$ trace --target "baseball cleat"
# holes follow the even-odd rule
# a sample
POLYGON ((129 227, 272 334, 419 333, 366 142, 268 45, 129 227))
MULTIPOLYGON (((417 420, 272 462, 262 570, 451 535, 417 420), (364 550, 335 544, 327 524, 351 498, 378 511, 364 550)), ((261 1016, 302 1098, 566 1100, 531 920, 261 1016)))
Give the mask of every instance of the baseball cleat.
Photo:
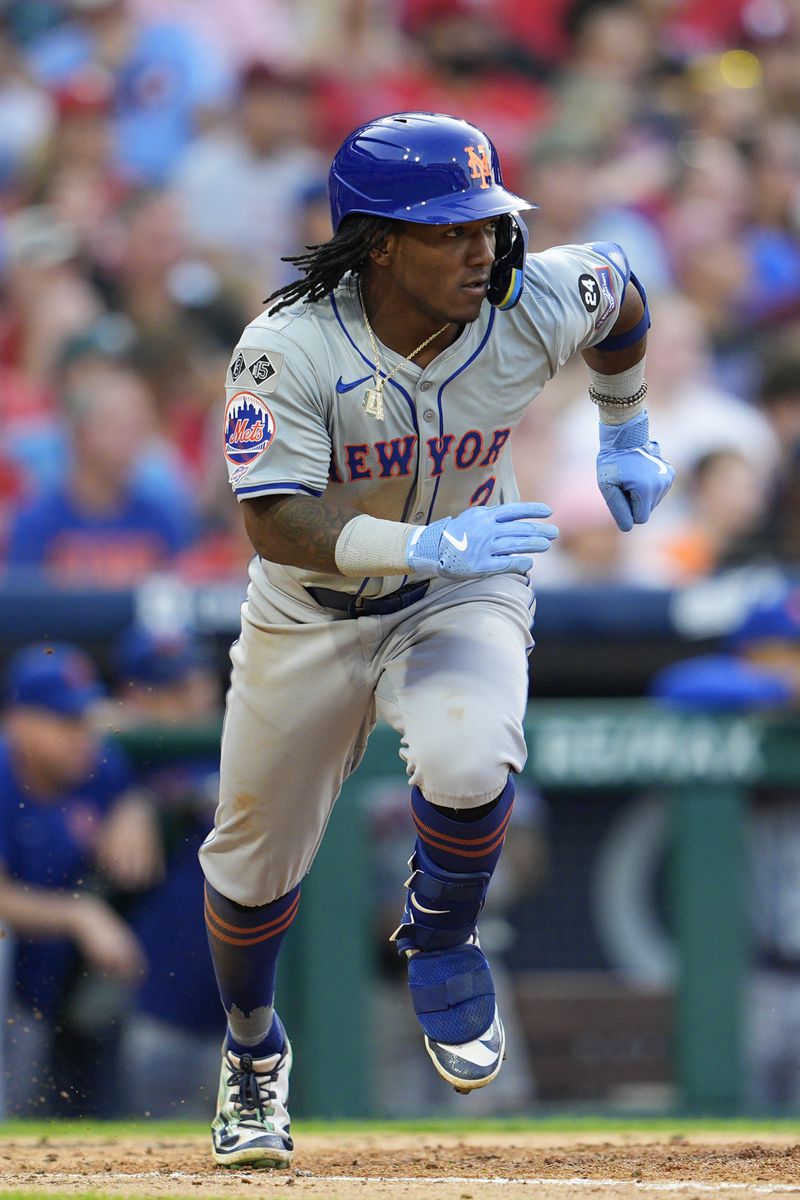
POLYGON ((450 1044, 434 1041, 426 1035, 424 1039, 426 1049, 438 1073, 461 1094, 467 1094, 492 1082, 498 1074, 505 1056, 505 1033, 499 1014, 496 1010, 491 1025, 482 1036, 460 1044, 450 1044))
POLYGON ((490 968, 474 933, 468 942, 450 949, 409 952, 407 964, 412 1001, 424 1035, 425 1047, 439 1075, 459 1091, 465 1093, 487 1085, 495 1079, 500 1070, 505 1054, 505 1034, 497 1008, 490 968))
POLYGON ((292 1060, 291 1046, 287 1039, 281 1052, 255 1061, 250 1054, 236 1055, 228 1049, 223 1055, 217 1110, 212 1126, 212 1148, 214 1160, 223 1166, 247 1166, 253 1168, 283 1168, 290 1164, 294 1148, 290 1133, 290 1119, 286 1106, 288 1098, 288 1083, 292 1060))

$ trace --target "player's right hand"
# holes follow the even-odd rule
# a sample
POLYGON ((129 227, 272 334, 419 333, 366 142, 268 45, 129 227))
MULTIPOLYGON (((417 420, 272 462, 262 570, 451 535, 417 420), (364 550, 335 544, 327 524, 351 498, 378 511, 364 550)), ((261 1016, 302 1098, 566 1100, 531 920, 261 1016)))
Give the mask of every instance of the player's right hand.
POLYGON ((412 535, 407 548, 408 566, 419 576, 439 576, 452 579, 478 578, 503 573, 526 573, 533 564, 532 554, 545 552, 558 534, 558 528, 535 519, 550 516, 553 512, 545 503, 517 502, 490 507, 473 507, 454 517, 441 520, 415 531, 412 535))

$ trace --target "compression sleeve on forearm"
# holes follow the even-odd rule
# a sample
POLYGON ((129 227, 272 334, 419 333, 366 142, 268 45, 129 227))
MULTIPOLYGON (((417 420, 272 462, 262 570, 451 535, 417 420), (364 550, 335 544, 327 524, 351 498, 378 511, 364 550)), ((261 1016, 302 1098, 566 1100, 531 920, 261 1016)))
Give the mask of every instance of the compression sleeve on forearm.
POLYGON ((360 513, 344 526, 336 542, 335 553, 336 566, 343 576, 350 577, 402 575, 409 572, 407 549, 409 539, 418 526, 377 518, 360 513))
POLYGON ((590 379, 589 396, 597 406, 600 419, 604 424, 619 425, 635 417, 644 410, 646 402, 647 385, 645 381, 645 360, 641 359, 638 363, 621 373, 612 375, 602 374, 589 368, 590 379))

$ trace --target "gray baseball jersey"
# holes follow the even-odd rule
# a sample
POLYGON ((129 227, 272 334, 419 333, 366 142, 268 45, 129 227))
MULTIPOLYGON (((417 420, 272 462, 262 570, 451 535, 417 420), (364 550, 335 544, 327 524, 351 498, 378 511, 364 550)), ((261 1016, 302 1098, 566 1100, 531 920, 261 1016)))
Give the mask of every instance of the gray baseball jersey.
MULTIPOLYGON (((498 504, 519 499, 508 443, 527 406, 565 361, 604 338, 615 321, 629 270, 623 251, 612 243, 559 247, 528 256, 522 298, 515 308, 502 312, 485 303, 478 319, 424 369, 405 361, 385 387, 383 420, 368 414, 361 403, 365 390, 373 386, 375 366, 354 280, 349 275, 327 299, 260 316, 247 326, 233 354, 226 381, 225 449, 231 485, 240 499, 295 491, 320 497, 328 488, 354 509, 381 518, 425 525, 475 505, 498 504)), ((408 580, 403 576, 355 580, 285 567, 298 583, 372 596, 393 592, 408 580)), ((385 373, 401 362, 399 354, 380 346, 385 373)))

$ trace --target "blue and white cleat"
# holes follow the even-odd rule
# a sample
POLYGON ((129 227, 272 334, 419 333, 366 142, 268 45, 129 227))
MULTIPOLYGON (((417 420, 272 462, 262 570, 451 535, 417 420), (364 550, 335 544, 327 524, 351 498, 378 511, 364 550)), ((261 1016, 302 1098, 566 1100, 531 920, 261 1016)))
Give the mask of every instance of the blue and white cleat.
POLYGON ((408 975, 413 1005, 424 1034, 425 1047, 438 1073, 459 1092, 464 1094, 491 1083, 499 1073, 505 1054, 505 1033, 496 1005, 493 983, 487 960, 477 941, 477 934, 469 942, 449 949, 411 952, 408 957, 408 975))
POLYGON ((505 1033, 499 1014, 496 1010, 490 1026, 482 1036, 461 1044, 450 1044, 433 1041, 426 1035, 424 1039, 426 1049, 438 1073, 460 1093, 465 1094, 491 1083, 499 1073, 505 1056, 505 1033))
POLYGON ((294 1147, 290 1134, 290 1119, 287 1109, 289 1076, 292 1060, 291 1046, 287 1039, 281 1052, 255 1061, 250 1054, 236 1055, 229 1050, 224 1050, 216 1116, 212 1123, 212 1149, 214 1160, 219 1164, 230 1167, 245 1166, 252 1168, 282 1168, 290 1166, 294 1147))

